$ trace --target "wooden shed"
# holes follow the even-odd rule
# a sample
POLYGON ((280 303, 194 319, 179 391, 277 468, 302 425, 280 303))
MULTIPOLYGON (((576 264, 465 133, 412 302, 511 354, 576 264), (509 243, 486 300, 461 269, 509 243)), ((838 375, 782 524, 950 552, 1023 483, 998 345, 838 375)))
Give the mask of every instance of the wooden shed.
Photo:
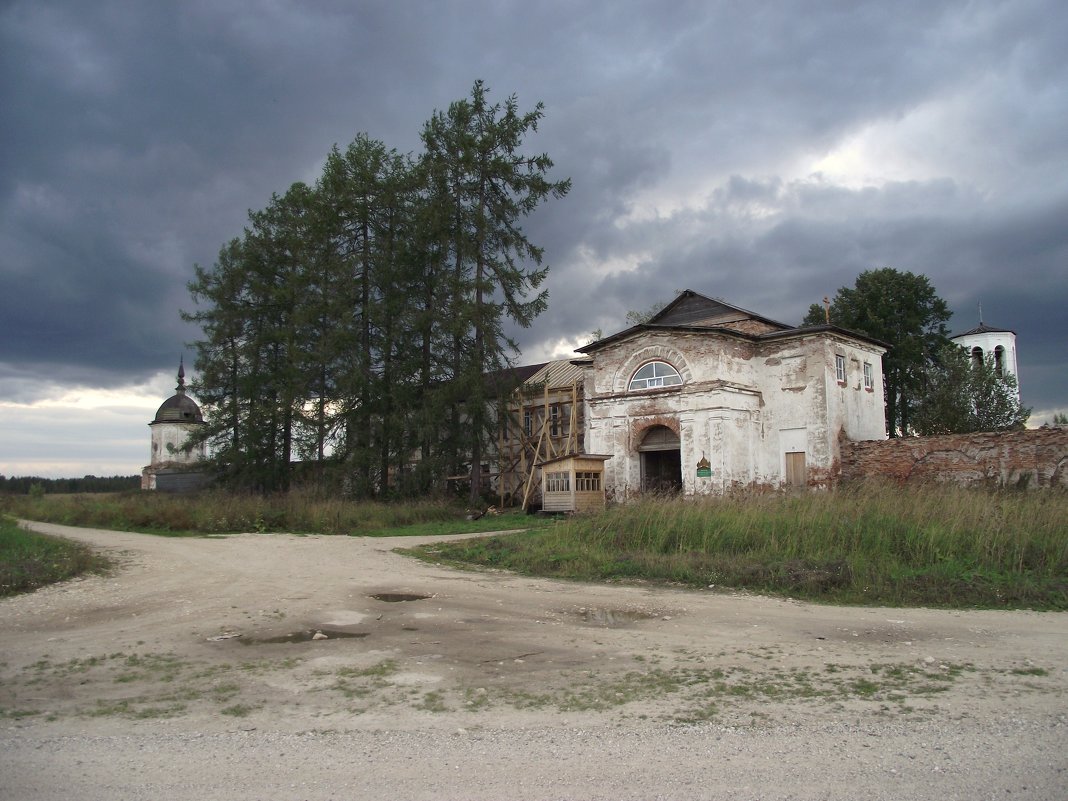
POLYGON ((604 462, 613 457, 609 455, 589 454, 569 454, 538 463, 541 470, 542 510, 553 512, 577 512, 602 509, 605 505, 604 462))

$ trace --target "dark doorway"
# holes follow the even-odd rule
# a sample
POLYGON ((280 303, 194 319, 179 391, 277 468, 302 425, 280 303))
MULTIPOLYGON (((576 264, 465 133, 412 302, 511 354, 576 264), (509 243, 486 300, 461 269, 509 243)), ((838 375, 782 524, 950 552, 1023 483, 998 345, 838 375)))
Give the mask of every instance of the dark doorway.
POLYGON ((651 492, 672 494, 682 491, 682 480, 680 446, 678 435, 666 426, 654 426, 647 431, 639 448, 641 458, 642 488, 643 492, 651 492))

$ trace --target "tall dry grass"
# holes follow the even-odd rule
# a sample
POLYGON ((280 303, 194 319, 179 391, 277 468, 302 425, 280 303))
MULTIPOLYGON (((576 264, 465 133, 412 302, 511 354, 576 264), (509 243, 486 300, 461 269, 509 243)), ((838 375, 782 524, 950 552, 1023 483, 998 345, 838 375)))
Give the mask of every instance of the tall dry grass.
POLYGON ((164 533, 216 533, 262 531, 285 531, 297 533, 351 534, 456 519, 461 514, 455 505, 433 500, 404 503, 356 502, 297 492, 269 497, 247 494, 212 492, 188 496, 136 491, 127 493, 30 496, 5 496, 0 499, 0 508, 15 516, 61 524, 164 533))
POLYGON ((993 492, 938 486, 912 489, 868 484, 820 493, 784 494, 742 494, 700 499, 644 499, 564 522, 552 528, 513 538, 438 547, 437 557, 479 562, 531 573, 590 579, 639 578, 672 581, 694 586, 738 587, 817 599, 861 603, 1068 608, 1068 495, 1059 491, 993 492))

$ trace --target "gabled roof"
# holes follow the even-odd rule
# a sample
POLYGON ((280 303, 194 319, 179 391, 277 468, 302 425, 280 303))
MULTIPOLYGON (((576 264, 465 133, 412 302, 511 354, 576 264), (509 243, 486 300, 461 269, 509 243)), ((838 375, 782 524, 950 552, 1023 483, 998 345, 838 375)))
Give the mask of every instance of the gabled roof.
POLYGON ((647 321, 648 325, 687 326, 715 328, 722 327, 731 327, 731 323, 736 323, 746 320, 756 321, 781 330, 792 328, 792 326, 773 320, 717 299, 713 299, 690 290, 684 290, 673 301, 647 321))
POLYGON ((669 330, 698 332, 703 331, 715 331, 754 341, 817 333, 831 332, 886 348, 886 343, 856 332, 830 325, 796 327, 771 319, 718 299, 714 299, 686 289, 663 309, 646 322, 631 327, 577 349, 578 353, 593 353, 605 346, 641 331, 669 330))
POLYGON ((483 374, 483 380, 486 391, 492 394, 498 391, 510 392, 527 382, 531 377, 547 366, 548 363, 514 366, 483 374))

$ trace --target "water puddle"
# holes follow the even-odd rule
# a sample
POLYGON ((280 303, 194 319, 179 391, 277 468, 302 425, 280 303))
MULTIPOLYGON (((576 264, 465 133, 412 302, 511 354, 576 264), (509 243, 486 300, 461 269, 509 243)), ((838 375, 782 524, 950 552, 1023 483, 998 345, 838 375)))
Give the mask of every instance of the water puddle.
POLYGON ((374 599, 388 603, 407 602, 422 600, 432 597, 431 596, 422 594, 390 593, 378 593, 368 596, 374 599))
POLYGON ((580 608, 577 613, 583 622, 606 627, 621 626, 638 621, 652 619, 658 615, 644 611, 597 608, 580 608))
POLYGON ((310 629, 272 637, 254 638, 243 635, 236 639, 243 645, 250 645, 296 643, 338 639, 360 639, 368 636, 368 632, 351 632, 328 629, 310 629), (324 635, 317 638, 317 634, 324 635))

